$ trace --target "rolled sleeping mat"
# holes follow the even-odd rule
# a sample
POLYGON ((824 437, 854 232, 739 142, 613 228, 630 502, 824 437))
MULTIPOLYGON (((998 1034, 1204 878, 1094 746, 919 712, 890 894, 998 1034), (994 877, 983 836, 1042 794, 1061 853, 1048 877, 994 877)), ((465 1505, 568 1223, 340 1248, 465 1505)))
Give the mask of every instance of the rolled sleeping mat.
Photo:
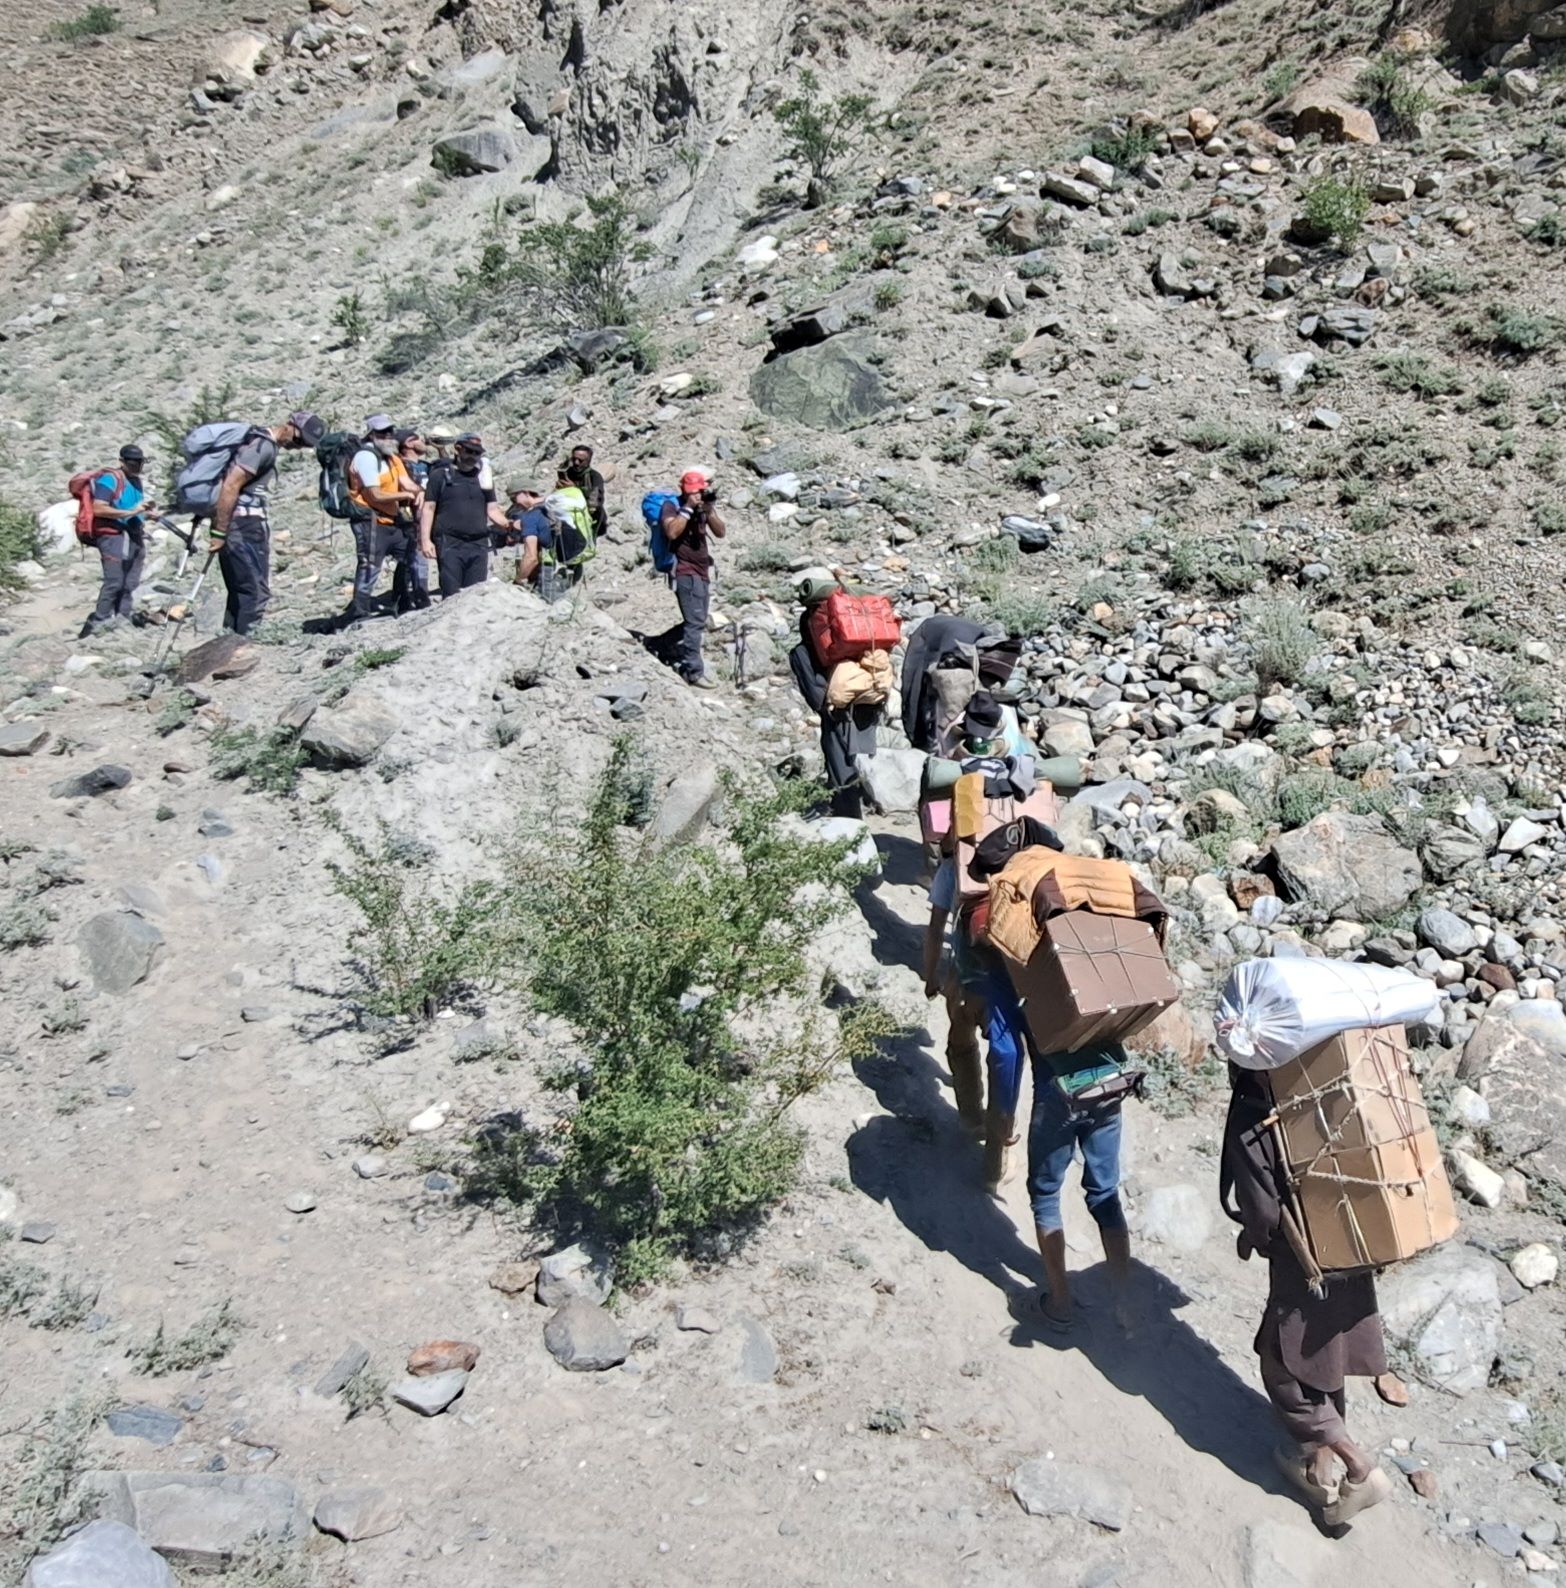
POLYGON ((961 765, 958 761, 932 755, 926 758, 923 777, 923 794, 925 798, 945 796, 950 797, 961 774, 961 765))
POLYGON ((1056 791, 1069 794, 1080 790, 1085 781, 1084 769, 1080 758, 1073 756, 1056 756, 1037 761, 1034 768, 1036 779, 1050 783, 1056 791))

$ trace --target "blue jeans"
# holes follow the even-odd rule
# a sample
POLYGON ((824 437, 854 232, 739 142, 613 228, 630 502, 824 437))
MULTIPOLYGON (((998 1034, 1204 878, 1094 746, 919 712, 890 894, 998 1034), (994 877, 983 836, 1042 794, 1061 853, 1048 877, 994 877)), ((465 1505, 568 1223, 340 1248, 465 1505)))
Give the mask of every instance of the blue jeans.
POLYGON ((969 951, 988 965, 981 989, 986 1011, 990 1107, 1008 1119, 1017 1113, 1025 1055, 1031 1050, 1031 1040, 1024 1015, 1009 975, 993 950, 982 948, 969 951))
POLYGON ((1075 1107, 1056 1083, 1048 1067, 1040 1063, 1035 1070, 1033 1110, 1028 1142, 1028 1187, 1036 1228, 1045 1231, 1061 1230, 1060 1192, 1076 1151, 1080 1149, 1083 1165, 1082 1183, 1088 1210, 1102 1230, 1125 1230, 1126 1222, 1119 1195, 1122 1119, 1119 1101, 1082 1109, 1075 1107))

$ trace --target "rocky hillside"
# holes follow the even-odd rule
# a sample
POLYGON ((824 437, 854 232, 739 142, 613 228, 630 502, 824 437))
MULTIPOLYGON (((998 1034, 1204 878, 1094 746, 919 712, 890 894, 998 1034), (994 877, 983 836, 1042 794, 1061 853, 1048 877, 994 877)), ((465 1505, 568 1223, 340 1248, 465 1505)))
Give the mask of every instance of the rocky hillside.
MULTIPOLYGON (((1490 1583, 1554 1566, 1566 1435, 1558 1258, 1566 1212, 1566 784, 1559 689, 1566 11, 1537 4, 944 6, 522 5, 482 0, 79 6, 52 0, 0 18, 19 97, 3 133, 14 190, 0 218, 1 496, 13 527, 132 437, 165 465, 169 435, 212 407, 261 418, 303 401, 346 424, 375 409, 479 428, 503 473, 595 444, 617 522, 582 603, 549 612, 507 587, 349 637, 312 632, 342 605, 352 554, 316 509, 313 467, 285 476, 271 615, 255 646, 160 672, 161 614, 190 579, 159 545, 142 594, 149 626, 76 645, 95 571, 58 547, 22 561, 0 639, 10 1117, 0 1184, 0 1325, 11 1378, 0 1543, 17 1563, 60 1530, 81 1472, 182 1570, 221 1567, 239 1588, 640 1581, 913 1579, 1079 1583, 1490 1583), (1051 1350, 1007 1313, 1036 1279, 1021 1186, 981 1202, 918 981, 917 762, 891 732, 874 777, 880 874, 812 955, 831 1004, 884 1003, 909 1031, 801 1105, 809 1140, 798 1190, 730 1260, 604 1299, 611 1276, 551 1251, 480 1175, 498 1121, 535 1116, 570 1033, 498 990, 387 1026, 355 979, 365 926, 328 870, 387 823, 409 874, 438 898, 493 874, 516 827, 570 830, 617 733, 636 733, 667 838, 719 821, 718 771, 813 770, 815 736, 787 678, 792 571, 824 560, 894 599, 909 623, 942 610, 995 616, 1027 636, 1023 716, 1048 752, 1081 755, 1091 779, 1062 822, 1072 846, 1134 861, 1175 908, 1174 957, 1189 999, 1149 1043, 1156 1106, 1134 1111, 1129 1194, 1143 1270, 1139 1335, 1051 1350), (1413 967, 1444 991, 1418 1060, 1467 1209, 1465 1241, 1386 1280, 1382 1301, 1415 1402, 1403 1413, 1356 1394, 1350 1416, 1407 1480, 1397 1500, 1329 1547, 1280 1489, 1250 1347, 1264 1277, 1236 1263, 1213 1201, 1222 1083, 1208 1056, 1209 1008, 1232 963, 1255 954, 1329 954, 1413 967), (645 563, 637 500, 693 461, 715 466, 731 524, 710 645, 732 685, 708 698, 682 691, 640 642, 674 617, 645 563), (529 243, 591 200, 620 206, 631 313, 606 331, 528 288, 529 243), (820 205, 775 118, 806 70, 870 108, 820 205)), ((116 1582, 169 1580, 118 1533, 93 1547, 131 1551, 116 1582)), ((176 654, 214 633, 211 591, 176 654)))

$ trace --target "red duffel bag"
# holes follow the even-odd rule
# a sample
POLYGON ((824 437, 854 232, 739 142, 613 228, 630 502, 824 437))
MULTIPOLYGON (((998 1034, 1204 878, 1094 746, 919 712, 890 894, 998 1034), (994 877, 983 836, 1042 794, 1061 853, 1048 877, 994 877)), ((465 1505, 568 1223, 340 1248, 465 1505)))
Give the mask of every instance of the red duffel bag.
POLYGON ((843 661, 859 659, 872 650, 890 651, 900 642, 900 623, 888 597, 873 595, 858 596, 839 589, 817 605, 809 615, 809 633, 817 661, 824 667, 831 668, 843 661))

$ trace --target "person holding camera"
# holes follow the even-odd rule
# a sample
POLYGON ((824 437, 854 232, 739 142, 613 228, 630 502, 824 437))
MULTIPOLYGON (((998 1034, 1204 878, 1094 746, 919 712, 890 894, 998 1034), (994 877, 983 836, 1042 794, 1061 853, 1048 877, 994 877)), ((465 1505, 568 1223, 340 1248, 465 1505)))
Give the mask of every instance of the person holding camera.
POLYGON ((710 606, 710 590, 714 564, 709 540, 726 536, 726 524, 716 509, 717 495, 704 471, 693 469, 681 476, 679 498, 663 505, 659 523, 676 556, 673 581, 681 616, 682 628, 677 668, 686 682, 694 688, 713 689, 717 684, 706 674, 702 647, 710 606))

